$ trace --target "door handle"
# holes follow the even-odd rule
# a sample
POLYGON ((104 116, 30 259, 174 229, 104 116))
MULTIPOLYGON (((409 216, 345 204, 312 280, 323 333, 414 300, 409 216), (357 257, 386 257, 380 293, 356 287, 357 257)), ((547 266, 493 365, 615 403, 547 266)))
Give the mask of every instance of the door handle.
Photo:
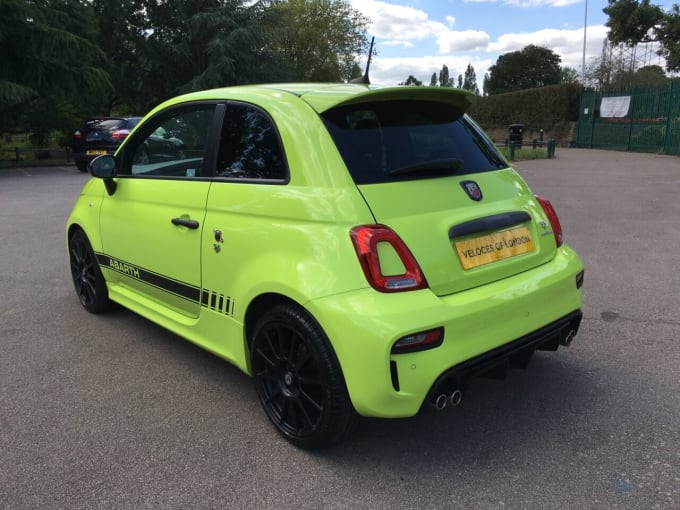
POLYGON ((173 225, 186 227, 190 229, 197 229, 199 226, 199 222, 195 220, 179 218, 173 218, 171 221, 173 225))

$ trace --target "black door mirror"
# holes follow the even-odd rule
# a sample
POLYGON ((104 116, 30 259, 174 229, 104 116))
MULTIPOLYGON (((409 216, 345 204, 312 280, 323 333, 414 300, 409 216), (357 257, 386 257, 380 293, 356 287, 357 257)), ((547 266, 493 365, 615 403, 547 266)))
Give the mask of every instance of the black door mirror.
POLYGON ((116 174, 116 163, 115 158, 111 155, 101 155, 94 159, 90 164, 91 174, 96 177, 103 178, 113 178, 116 174))
POLYGON ((91 174, 95 177, 102 178, 108 194, 113 195, 116 189, 116 183, 113 179, 116 174, 116 159, 111 155, 101 155, 94 159, 90 164, 90 168, 91 174))

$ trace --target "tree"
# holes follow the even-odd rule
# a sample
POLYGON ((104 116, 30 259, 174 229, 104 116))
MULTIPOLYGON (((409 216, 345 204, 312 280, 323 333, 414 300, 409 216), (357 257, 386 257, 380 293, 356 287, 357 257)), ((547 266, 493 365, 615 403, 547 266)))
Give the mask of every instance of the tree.
POLYGON ((651 4, 649 0, 608 0, 608 5, 602 11, 610 17, 605 26, 609 27, 608 40, 615 44, 623 43, 630 47, 634 46, 639 43, 652 42, 659 42, 661 47, 658 53, 666 59, 666 70, 671 71, 680 71, 680 8, 679 4, 674 4, 669 11, 664 11, 661 7, 651 4))
POLYGON ((591 61, 586 67, 584 79, 584 85, 595 88, 618 88, 653 87, 665 85, 669 80, 662 68, 657 65, 648 65, 635 70, 636 61, 624 52, 620 51, 622 44, 615 45, 605 38, 601 56, 591 61))
POLYGON ((358 57, 364 55, 368 48, 366 33, 368 19, 344 0, 286 0, 274 4, 274 9, 278 15, 275 28, 270 31, 272 49, 279 57, 278 62, 284 66, 291 80, 312 81, 342 81, 350 79, 358 57))
POLYGON ((488 96, 489 95, 488 86, 489 76, 488 72, 486 73, 485 73, 483 81, 483 94, 484 96, 488 96))
POLYGON ((429 86, 430 86, 434 87, 438 85, 437 77, 437 73, 436 72, 432 74, 429 86))
POLYGON ((496 64, 490 67, 489 76, 485 83, 485 93, 492 94, 497 94, 552 85, 560 83, 561 75, 561 57, 548 48, 533 45, 529 45, 521 50, 507 53, 498 58, 496 64))
POLYGON ((31 130, 36 143, 43 143, 48 132, 56 125, 78 115, 79 105, 87 103, 90 99, 108 91, 111 86, 108 75, 97 65, 103 58, 103 53, 87 39, 92 35, 88 23, 91 13, 89 5, 85 3, 54 0, 47 0, 40 2, 27 2, 23 0, 4 0, 0 5, 0 82, 0 131, 20 127, 31 130))
POLYGON ((468 64, 462 84, 462 88, 471 92, 475 94, 475 95, 479 95, 479 89, 476 82, 476 74, 472 65, 468 64))
POLYGON ((422 86, 423 82, 419 80, 415 77, 413 75, 409 75, 405 82, 402 82, 398 85, 414 86, 422 86))
POLYGON ((97 33, 93 40, 106 56, 102 63, 102 67, 108 74, 113 86, 105 97, 103 96, 99 107, 100 113, 110 115, 116 113, 141 113, 145 106, 140 100, 140 90, 145 77, 144 57, 145 31, 146 20, 142 0, 92 0, 91 4, 94 10, 94 19, 90 23, 98 28, 97 33))
POLYGON ((457 88, 463 88, 463 77, 460 73, 458 76, 457 83, 457 88))
POLYGON ((148 69, 142 93, 149 106, 179 93, 238 84, 248 82, 257 70, 257 55, 253 48, 262 45, 255 22, 257 11, 243 6, 241 0, 173 0, 171 9, 167 1, 147 3, 148 31, 150 35, 146 39, 144 50, 145 63, 148 69))
POLYGON ((449 71, 448 67, 444 64, 439 74, 439 87, 454 87, 454 79, 449 77, 449 71))
POLYGON ((563 66, 565 67, 561 67, 561 72, 560 83, 565 84, 572 84, 579 83, 579 74, 577 70, 567 66, 563 66))

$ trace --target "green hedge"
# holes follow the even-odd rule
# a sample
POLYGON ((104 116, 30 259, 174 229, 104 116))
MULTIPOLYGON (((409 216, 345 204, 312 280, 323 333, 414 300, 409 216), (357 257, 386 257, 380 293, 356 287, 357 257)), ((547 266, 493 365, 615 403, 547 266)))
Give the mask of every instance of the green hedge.
POLYGON ((525 131, 552 130, 556 125, 578 121, 578 112, 581 89, 579 84, 564 84, 483 97, 479 97, 469 112, 474 119, 483 129, 504 128, 511 124, 518 123, 525 125, 525 131))

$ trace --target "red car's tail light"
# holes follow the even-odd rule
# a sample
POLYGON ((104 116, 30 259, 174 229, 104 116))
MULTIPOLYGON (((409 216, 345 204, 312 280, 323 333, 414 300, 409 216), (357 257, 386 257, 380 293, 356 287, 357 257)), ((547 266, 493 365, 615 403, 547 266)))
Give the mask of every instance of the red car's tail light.
POLYGON ((414 352, 434 348, 439 346, 443 343, 444 335, 444 328, 441 327, 436 329, 409 335, 401 338, 395 342, 391 350, 393 354, 409 352, 414 352))
POLYGON ((372 287, 381 292, 394 292, 414 290, 427 288, 427 282, 417 262, 405 244, 394 231, 384 225, 366 225, 353 227, 350 234, 359 260, 367 280, 372 287), (386 243, 399 258, 404 270, 399 274, 385 274, 381 265, 381 258, 379 252, 379 243, 386 243))
POLYGON ((563 231, 557 214, 555 210, 550 201, 537 195, 534 196, 543 209, 551 225, 554 235, 557 247, 560 247, 563 243, 563 231))
POLYGON ((82 139, 82 135, 80 131, 78 130, 73 133, 73 138, 76 139, 82 139))
POLYGON ((122 140, 127 137, 128 133, 129 135, 129 130, 117 130, 112 132, 111 137, 114 140, 122 140))

